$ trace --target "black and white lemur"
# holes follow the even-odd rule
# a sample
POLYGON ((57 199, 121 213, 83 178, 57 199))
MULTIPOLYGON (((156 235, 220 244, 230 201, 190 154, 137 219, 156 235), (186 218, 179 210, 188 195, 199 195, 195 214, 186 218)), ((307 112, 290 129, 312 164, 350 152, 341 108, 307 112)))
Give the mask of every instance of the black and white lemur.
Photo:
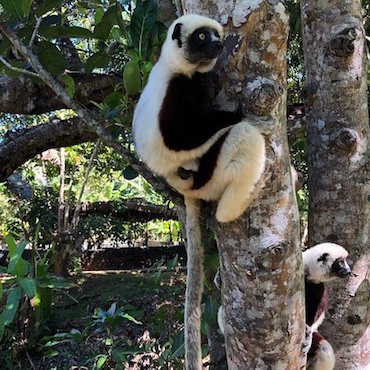
POLYGON ((156 173, 164 177, 171 186, 184 195, 187 214, 187 244, 188 262, 185 313, 185 360, 187 369, 196 370, 201 369, 200 326, 200 302, 202 290, 202 250, 200 244, 199 214, 200 200, 218 200, 216 219, 220 222, 230 222, 240 217, 257 194, 257 186, 264 170, 265 162, 265 143, 260 131, 243 119, 240 112, 231 112, 214 109, 202 76, 213 68, 223 48, 223 28, 218 22, 202 16, 189 14, 177 19, 170 27, 158 61, 154 66, 134 112, 133 131, 136 150, 141 159, 156 173))
MULTIPOLYGON (((303 349, 307 354, 307 364, 305 369, 310 370, 330 370, 334 369, 335 361, 335 355, 332 347, 317 330, 325 318, 325 312, 328 305, 328 298, 326 289, 324 283, 328 282, 337 278, 344 278, 350 276, 351 270, 346 260, 348 253, 342 246, 332 243, 320 243, 302 253, 305 279, 305 300, 306 322, 306 336, 303 349)), ((218 311, 218 323, 221 334, 224 334, 224 317, 222 305, 218 311)), ((222 282, 220 274, 220 269, 215 276, 214 281, 217 288, 221 290, 222 282)))
POLYGON ((328 298, 326 289, 324 283, 325 283, 337 278, 344 278, 350 276, 351 270, 346 260, 348 253, 342 246, 332 243, 323 243, 310 248, 303 252, 303 260, 305 279, 306 321, 307 329, 312 336, 312 342, 307 357, 307 370, 330 370, 334 369, 335 361, 335 355, 332 347, 329 342, 324 339, 318 331, 318 328, 324 319, 326 310, 328 305, 328 298))

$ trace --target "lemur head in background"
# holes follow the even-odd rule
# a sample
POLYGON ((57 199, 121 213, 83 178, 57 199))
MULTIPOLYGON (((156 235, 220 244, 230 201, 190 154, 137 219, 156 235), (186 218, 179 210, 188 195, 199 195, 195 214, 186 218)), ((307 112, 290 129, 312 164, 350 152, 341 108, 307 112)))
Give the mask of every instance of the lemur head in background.
POLYGON ((343 278, 350 276, 351 270, 346 260, 348 253, 342 246, 332 243, 322 243, 310 248, 303 252, 303 260, 305 276, 305 279, 313 283, 322 283, 330 281, 338 277, 343 278))
POLYGON ((224 35, 222 26, 216 21, 203 16, 192 14, 179 17, 169 28, 166 40, 162 48, 161 58, 166 59, 170 68, 175 72, 183 73, 191 75, 196 71, 202 73, 210 71, 214 66, 223 48, 223 39, 224 35))

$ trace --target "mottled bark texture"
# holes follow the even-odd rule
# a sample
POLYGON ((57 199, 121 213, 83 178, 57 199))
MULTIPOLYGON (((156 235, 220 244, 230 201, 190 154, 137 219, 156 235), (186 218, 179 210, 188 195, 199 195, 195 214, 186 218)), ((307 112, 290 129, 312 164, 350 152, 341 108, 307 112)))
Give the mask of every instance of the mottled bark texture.
POLYGON ((6 180, 8 176, 12 174, 17 168, 28 160, 50 148, 56 148, 70 146, 89 141, 96 140, 97 136, 94 132, 89 131, 87 124, 81 120, 77 118, 66 120, 53 120, 41 125, 31 127, 17 131, 7 133, 5 139, 0 144, 0 182, 6 180))
POLYGON ((252 113, 249 118, 262 130, 266 140, 268 158, 263 188, 258 198, 242 218, 234 222, 221 225, 213 221, 208 222, 217 237, 222 278, 222 300, 225 313, 225 336, 228 365, 229 369, 299 369, 300 349, 304 326, 302 261, 299 245, 298 217, 294 191, 290 175, 290 165, 286 131, 286 56, 288 15, 282 1, 216 1, 182 0, 186 12, 204 14, 221 22, 225 27, 226 34, 225 49, 217 68, 220 78, 221 90, 216 101, 225 109, 235 109, 241 102, 244 109, 252 113))
POLYGON ((326 318, 320 330, 332 345, 337 354, 336 369, 369 369, 370 333, 368 327, 370 314, 369 301, 369 283, 367 274, 369 262, 369 205, 368 201, 369 187, 368 155, 369 143, 369 125, 366 86, 365 34, 362 25, 360 0, 343 1, 311 0, 303 0, 301 4, 303 31, 303 40, 307 74, 306 89, 306 122, 309 144, 309 187, 310 197, 309 220, 309 246, 326 241, 332 241, 342 245, 349 251, 349 259, 353 267, 353 276, 346 282, 340 281, 330 284, 329 309, 326 318))
MULTIPOLYGON (((41 114, 67 107, 54 92, 42 82, 37 82, 26 76, 22 75, 14 79, 6 76, 0 76, 0 111, 15 114, 41 114)), ((75 81, 76 86, 75 99, 85 106, 90 106, 91 101, 102 102, 106 96, 110 94, 113 90, 114 85, 121 81, 120 77, 112 75, 101 75, 93 74, 89 76, 84 74, 73 76, 75 81)))

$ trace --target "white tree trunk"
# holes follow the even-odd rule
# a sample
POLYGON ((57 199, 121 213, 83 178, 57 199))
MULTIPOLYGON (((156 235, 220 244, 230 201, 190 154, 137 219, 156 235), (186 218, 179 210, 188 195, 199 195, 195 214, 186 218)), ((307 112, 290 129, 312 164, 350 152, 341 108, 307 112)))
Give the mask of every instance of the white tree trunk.
POLYGON ((369 205, 368 201, 369 187, 369 122, 367 100, 367 69, 365 43, 365 35, 362 24, 360 0, 343 1, 311 0, 301 0, 304 51, 307 74, 305 101, 309 149, 309 186, 310 198, 309 221, 309 245, 328 241, 332 241, 342 245, 349 251, 349 261, 352 262, 353 274, 347 282, 339 280, 330 284, 328 313, 320 330, 332 345, 336 353, 336 369, 370 369, 370 332, 368 328, 370 317, 368 268, 370 259, 369 250, 369 205))

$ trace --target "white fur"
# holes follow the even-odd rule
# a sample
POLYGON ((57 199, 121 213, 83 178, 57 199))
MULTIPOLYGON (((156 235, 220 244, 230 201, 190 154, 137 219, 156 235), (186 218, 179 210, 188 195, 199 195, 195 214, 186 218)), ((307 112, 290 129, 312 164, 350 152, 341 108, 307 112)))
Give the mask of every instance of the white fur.
POLYGON ((322 340, 319 347, 316 351, 314 356, 308 359, 306 370, 333 370, 335 365, 335 356, 334 351, 332 347, 328 341, 322 340))
POLYGON ((174 74, 181 73, 190 76, 197 71, 206 72, 212 69, 217 59, 212 60, 209 65, 200 67, 190 63, 186 58, 186 47, 179 48, 177 40, 172 40, 171 36, 177 23, 182 23, 181 34, 183 41, 196 29, 203 26, 213 27, 223 39, 222 26, 217 22, 208 18, 197 15, 186 15, 175 21, 169 29, 167 38, 163 46, 160 58, 151 71, 148 82, 135 109, 133 121, 133 130, 137 153, 147 165, 155 172, 164 177, 171 186, 184 195, 191 198, 207 200, 220 200, 215 217, 221 222, 231 221, 239 217, 249 205, 256 193, 256 185, 263 173, 265 162, 265 143, 263 137, 257 129, 245 121, 218 131, 203 144, 195 149, 178 151, 170 150, 164 143, 159 126, 158 117, 168 84, 174 74), (223 134, 230 131, 222 147, 217 165, 210 181, 200 189, 192 190, 192 178, 183 181, 176 172, 181 167, 188 169, 195 169, 198 165, 198 161, 223 134))
MULTIPOLYGON (((330 270, 333 263, 337 258, 341 258, 346 259, 349 253, 341 246, 337 244, 333 243, 322 243, 310 248, 303 252, 303 262, 305 270, 310 272, 305 278, 314 283, 327 282, 332 280, 337 277, 330 274, 330 270), (317 260, 325 253, 328 253, 328 255, 326 263, 317 260)), ((345 262, 347 268, 349 268, 347 262, 345 262)))
POLYGON ((219 331, 223 336, 225 332, 224 329, 224 315, 223 308, 220 304, 218 311, 217 318, 219 329, 219 331))

